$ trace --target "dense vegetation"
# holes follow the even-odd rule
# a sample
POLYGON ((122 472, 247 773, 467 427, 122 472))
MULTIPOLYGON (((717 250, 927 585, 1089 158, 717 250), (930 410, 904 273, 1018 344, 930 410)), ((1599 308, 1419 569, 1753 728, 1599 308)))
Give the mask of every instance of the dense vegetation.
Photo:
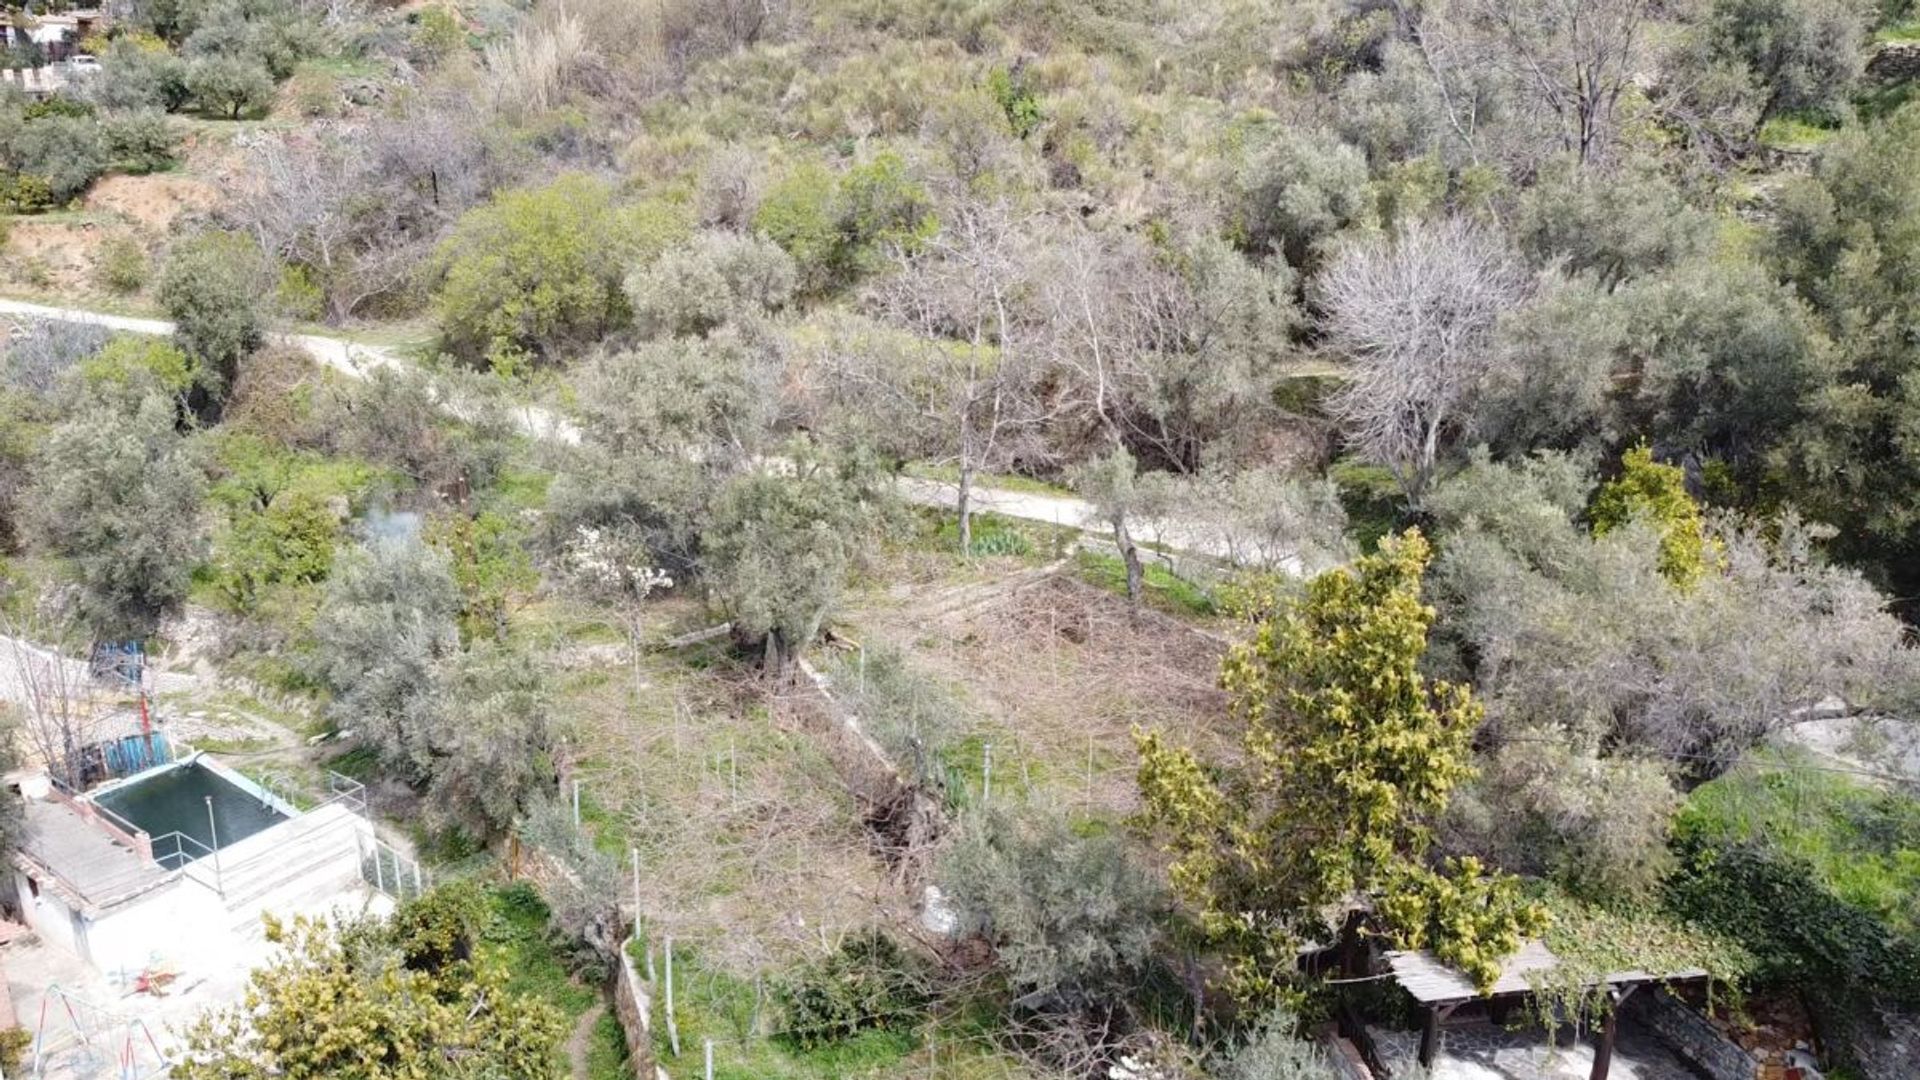
MULTIPOLYGON (((450 855, 531 846, 567 869, 548 898, 563 950, 590 979, 669 944, 613 906, 630 856, 659 881, 795 813, 916 888, 937 883, 963 949, 922 950, 893 899, 785 953, 712 935, 684 959, 707 978, 686 1000, 688 1030, 722 1032, 740 1075, 809 1076, 947 1064, 1090 1076, 1142 1059, 1172 1075, 1319 1077, 1329 1067, 1298 1035, 1338 1003, 1294 958, 1339 936, 1326 910, 1368 896, 1371 932, 1434 951, 1485 987, 1523 936, 1565 942, 1569 970, 1669 964, 1810 1005, 1837 1063, 1884 1012, 1920 1009, 1920 840, 1908 758, 1880 747, 1795 749, 1797 723, 1818 712, 1909 720, 1920 700, 1910 598, 1920 591, 1920 102, 1878 51, 1917 34, 1908 0, 960 0, 478 0, 398 6, 282 0, 137 0, 87 48, 100 62, 50 99, 0 98, 0 235, 105 219, 102 176, 224 177, 217 198, 104 244, 86 284, 49 290, 38 255, 9 254, 11 287, 72 303, 147 306, 175 321, 171 342, 24 322, 0 360, 0 611, 58 642, 164 639, 186 611, 213 614, 220 667, 293 698, 400 794, 425 843, 450 855), (1083 805, 1048 795, 1078 763, 994 767, 992 740, 964 730, 980 702, 916 668, 912 650, 849 643, 842 619, 865 598, 952 577, 955 595, 1073 541, 1081 575, 1129 598, 1128 629, 1086 627, 1096 650, 1166 614, 1234 639, 1217 665, 1225 699, 1085 752, 1083 805), (904 790, 856 811, 791 709, 811 659, 855 712, 904 790), (982 488, 1086 500, 1089 534, 1023 528, 979 511, 982 488), (271 337, 292 322, 405 345, 351 376, 271 337), (562 783, 583 773, 627 783, 573 823, 562 783), (1138 776, 1124 814, 1094 799, 1096 756, 1138 776), (946 505, 903 509, 901 476, 939 476, 946 505)), ((389 931, 300 929, 260 994, 341 977, 343 949, 402 949, 389 931)), ((737 912, 765 881, 730 865, 689 907, 737 912)), ((196 1037, 265 1068, 249 1035, 208 1027, 196 1037)), ((498 1032, 506 1053, 552 1057, 546 1030, 498 1032)), ((444 968, 383 961, 384 979, 438 979, 444 968)), ((442 998, 493 991, 477 962, 442 998)))

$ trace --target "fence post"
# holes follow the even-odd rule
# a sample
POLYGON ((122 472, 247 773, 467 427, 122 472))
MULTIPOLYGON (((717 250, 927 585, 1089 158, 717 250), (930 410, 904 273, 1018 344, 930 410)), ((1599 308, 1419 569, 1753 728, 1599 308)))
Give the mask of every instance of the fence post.
POLYGON ((983 749, 983 784, 982 801, 983 805, 990 800, 992 767, 992 743, 985 743, 983 749))
POLYGON ((575 779, 572 786, 572 807, 574 828, 578 831, 581 824, 581 782, 575 779))
POLYGON ((713 1080, 714 1071, 713 1062, 713 1043, 712 1039, 706 1039, 704 1049, 705 1069, 704 1067, 705 1080, 713 1080))
POLYGON ((373 851, 376 887, 379 892, 386 893, 386 889, 384 881, 382 845, 376 838, 373 845, 373 851))
POLYGON ((674 1003, 674 985, 672 937, 668 935, 665 941, 665 984, 666 988, 665 1003, 666 1020, 672 1054, 677 1058, 680 1052, 674 1003))

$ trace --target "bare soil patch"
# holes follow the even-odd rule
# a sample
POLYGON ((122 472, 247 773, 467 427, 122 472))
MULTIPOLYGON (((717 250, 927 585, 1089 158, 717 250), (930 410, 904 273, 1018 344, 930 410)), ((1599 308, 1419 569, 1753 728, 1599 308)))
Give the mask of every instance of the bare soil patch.
POLYGON ((1058 801, 1075 812, 1104 817, 1129 814, 1139 807, 1134 780, 1137 758, 1131 733, 1137 728, 1166 730, 1175 741, 1224 752, 1228 747, 1227 702, 1217 683, 1223 641, 1154 611, 1134 611, 1126 602, 1063 573, 1011 575, 1000 590, 939 585, 886 595, 856 617, 869 648, 886 643, 905 651, 917 668, 952 688, 977 714, 967 744, 992 742, 996 791, 1009 784, 1058 801))
POLYGON ((209 212, 218 204, 219 192, 213 185, 195 176, 182 173, 163 173, 141 176, 111 176, 98 181, 87 194, 84 204, 88 210, 115 214, 154 234, 165 234, 184 214, 209 212))

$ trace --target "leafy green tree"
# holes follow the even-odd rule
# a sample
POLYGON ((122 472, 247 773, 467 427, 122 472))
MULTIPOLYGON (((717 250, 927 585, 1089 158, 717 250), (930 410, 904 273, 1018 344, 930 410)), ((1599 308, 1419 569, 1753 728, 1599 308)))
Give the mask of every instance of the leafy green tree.
POLYGON ((645 263, 687 235, 689 226, 678 210, 655 203, 620 207, 609 185, 580 174, 568 174, 542 187, 506 191, 463 217, 439 252, 443 273, 437 300, 446 347, 460 359, 514 372, 530 364, 561 362, 567 350, 587 346, 630 323, 632 310, 621 284, 629 269, 645 263))
POLYGON ((275 585, 311 583, 324 580, 331 567, 341 524, 333 511, 313 492, 293 488, 275 495, 264 507, 245 507, 231 514, 225 531, 215 539, 215 573, 219 588, 237 609, 252 610, 263 591, 275 585))
POLYGON ((1245 725, 1240 763, 1205 762, 1188 749, 1170 747, 1160 733, 1140 734, 1140 783, 1148 820, 1163 829, 1174 885, 1197 911, 1203 931, 1225 951, 1227 987, 1244 1002, 1270 1001, 1286 995, 1298 942, 1324 938, 1323 910, 1361 893, 1379 893, 1392 902, 1381 909, 1389 933, 1410 947, 1429 947, 1485 987, 1496 977, 1499 962, 1543 922, 1539 910, 1521 900, 1514 884, 1465 858, 1436 871, 1426 863, 1434 819, 1444 811, 1455 788, 1472 775, 1471 741, 1483 709, 1466 686, 1425 678, 1420 669, 1435 611, 1420 600, 1429 545, 1412 529, 1351 566, 1316 576, 1302 597, 1256 625, 1250 638, 1231 648, 1221 671, 1236 717, 1245 725))
POLYGON ((511 973, 465 919, 422 918, 421 906, 436 903, 431 895, 401 908, 392 921, 333 926, 303 919, 267 922, 267 940, 280 949, 270 962, 251 973, 242 1005, 210 1013, 188 1029, 185 1052, 171 1074, 181 1080, 330 1080, 348 1076, 367 1080, 493 1080, 550 1075, 566 1025, 553 1005, 510 989, 511 973))
POLYGON ((184 599, 201 552, 200 508, 206 481, 196 453, 176 428, 177 407, 173 398, 156 393, 144 395, 130 411, 102 407, 90 408, 55 428, 47 437, 34 466, 32 487, 25 502, 32 533, 45 549, 67 561, 78 582, 81 615, 97 640, 145 639, 184 599))
POLYGON ((516 595, 530 593, 538 584, 538 576, 522 544, 523 532, 510 519, 487 510, 474 514, 459 512, 434 517, 427 528, 428 541, 448 553, 453 577, 463 596, 459 619, 464 640, 504 640, 508 631, 509 604, 516 595))
POLYGON ((192 98, 204 112, 226 115, 228 119, 239 120, 245 114, 262 111, 272 104, 274 81, 267 69, 256 61, 239 57, 209 56, 192 62, 185 71, 184 84, 192 98))
POLYGON ((209 403, 222 400, 236 377, 241 361, 260 346, 264 338, 260 301, 263 291, 257 253, 243 236, 206 231, 173 247, 158 279, 156 294, 161 307, 175 323, 175 343, 195 361, 196 388, 209 403))
POLYGON ((472 836, 490 839, 505 834, 537 795, 553 796, 559 782, 555 754, 560 736, 557 713, 549 690, 533 657, 511 645, 488 644, 443 663, 438 680, 438 703, 430 731, 428 807, 435 822, 458 826, 472 836))
POLYGON ((855 166, 837 178, 818 164, 802 165, 769 190, 754 218, 755 227, 794 258, 807 292, 818 293, 845 286, 882 265, 888 247, 913 249, 934 233, 938 225, 928 193, 910 174, 903 159, 889 151, 855 166))
POLYGON ((165 340, 124 333, 114 337, 96 352, 79 360, 73 369, 77 384, 73 391, 80 406, 97 401, 117 401, 132 411, 145 395, 158 393, 182 400, 193 385, 195 373, 192 359, 165 340))
POLYGON ((850 573, 861 563, 889 517, 887 497, 871 464, 856 457, 828 458, 805 443, 793 444, 791 471, 756 470, 736 477, 721 490, 703 536, 700 562, 707 588, 719 608, 731 618, 737 639, 764 651, 767 670, 777 679, 790 679, 800 651, 813 641, 841 596, 850 573))
POLYGON ((1595 534, 1601 537, 1635 520, 1644 520, 1657 529, 1661 537, 1659 567, 1661 574, 1681 589, 1693 586, 1717 560, 1712 540, 1706 533, 1700 507, 1687 492, 1683 469, 1653 461, 1651 449, 1643 444, 1623 455, 1621 474, 1600 488, 1589 511, 1595 534))
POLYGON ((316 674, 331 694, 326 713, 339 729, 359 731, 378 751, 384 761, 411 780, 422 783, 431 776, 431 738, 438 708, 436 670, 458 650, 459 593, 445 555, 415 539, 388 537, 359 545, 339 557, 313 625, 316 674))

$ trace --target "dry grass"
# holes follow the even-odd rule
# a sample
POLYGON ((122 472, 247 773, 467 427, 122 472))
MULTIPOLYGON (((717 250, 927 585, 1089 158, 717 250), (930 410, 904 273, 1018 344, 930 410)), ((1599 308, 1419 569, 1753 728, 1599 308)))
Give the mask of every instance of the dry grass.
POLYGON ((1131 734, 1136 727, 1168 730, 1179 741, 1225 750, 1226 701, 1216 682, 1223 642, 1154 612, 1132 613, 1125 601, 1062 574, 1029 574, 1007 577, 999 588, 941 583, 877 594, 853 617, 868 645, 888 644, 905 651, 917 669, 952 689, 975 714, 961 736, 962 771, 978 772, 979 744, 992 741, 996 791, 1011 783, 1087 816, 1122 816, 1139 808, 1134 780, 1137 759, 1131 734))
POLYGON ((564 707, 578 720, 580 767, 591 815, 599 822, 602 848, 626 861, 629 845, 641 851, 642 911, 650 932, 697 946, 708 961, 742 977, 775 970, 879 916, 896 917, 899 896, 870 850, 859 809, 811 735, 775 718, 751 675, 712 652, 647 657, 647 688, 637 692, 625 661, 583 667, 564 680, 564 707))

